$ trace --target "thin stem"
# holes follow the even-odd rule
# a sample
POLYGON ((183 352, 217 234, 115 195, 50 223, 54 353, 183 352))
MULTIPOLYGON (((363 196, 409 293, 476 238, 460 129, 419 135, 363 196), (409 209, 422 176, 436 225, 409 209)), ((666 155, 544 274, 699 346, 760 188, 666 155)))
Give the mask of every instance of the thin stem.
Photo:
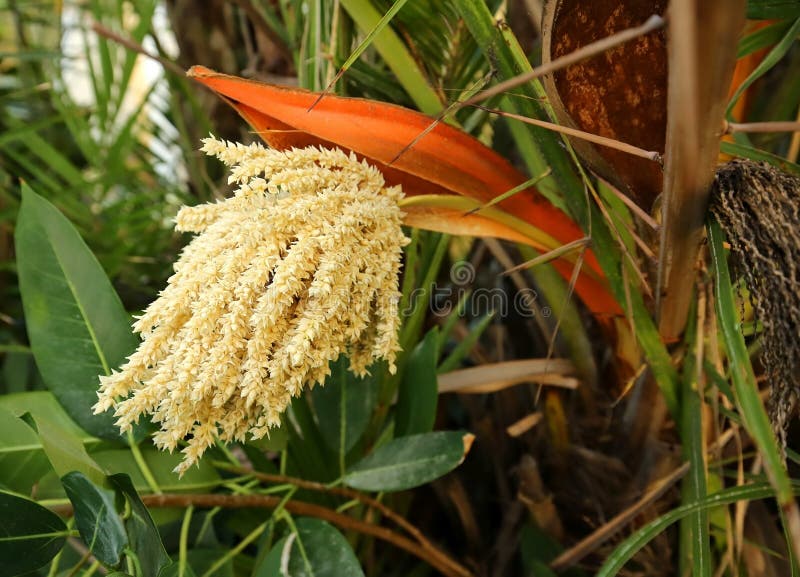
POLYGON ((137 442, 134 439, 132 431, 128 431, 127 436, 129 442, 131 453, 139 469, 152 492, 159 495, 162 492, 160 487, 149 467, 146 462, 137 442))
POLYGON ((724 125, 724 134, 743 133, 753 133, 800 132, 800 122, 790 121, 774 121, 764 122, 742 123, 728 122, 726 121, 724 125))
POLYGON ((218 468, 241 474, 248 474, 260 481, 270 483, 289 484, 299 488, 341 496, 356 500, 363 504, 375 509, 407 532, 418 541, 423 547, 434 548, 431 542, 413 525, 384 504, 360 492, 343 487, 332 487, 324 484, 293 477, 250 471, 240 467, 232 467, 223 463, 213 463, 218 468))
MULTIPOLYGON (((438 549, 425 547, 385 527, 379 526, 344 515, 322 506, 300 501, 287 501, 283 507, 292 514, 315 517, 327 521, 344 529, 356 531, 387 542, 411 554, 427 563, 447 577, 474 577, 473 573, 443 552, 438 549)), ((225 508, 262 508, 275 509, 281 506, 285 500, 274 496, 260 495, 187 494, 171 494, 141 495, 142 502, 149 508, 184 508, 191 505, 204 508, 220 507, 225 508)), ((71 514, 72 505, 57 508, 60 514, 71 514)))
POLYGON ((194 506, 190 505, 186 510, 183 519, 180 532, 179 545, 178 577, 184 577, 187 563, 188 536, 191 520, 194 510, 194 506))
POLYGON ((134 52, 141 54, 158 62, 166 69, 181 77, 185 76, 186 72, 179 66, 173 62, 167 59, 149 52, 140 44, 122 36, 97 22, 92 22, 92 30, 99 35, 107 38, 134 52))
POLYGON ((526 123, 571 136, 603 146, 617 150, 662 164, 662 157, 660 153, 656 151, 650 151, 613 139, 606 137, 553 123, 495 109, 488 108, 477 105, 475 106, 494 114, 526 123))

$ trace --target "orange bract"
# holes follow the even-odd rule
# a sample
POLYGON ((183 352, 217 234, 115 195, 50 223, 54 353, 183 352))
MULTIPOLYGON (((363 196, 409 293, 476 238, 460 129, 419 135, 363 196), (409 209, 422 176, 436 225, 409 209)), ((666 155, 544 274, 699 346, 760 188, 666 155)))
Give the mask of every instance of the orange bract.
MULTIPOLYGON (((201 66, 195 66, 187 74, 216 92, 235 108, 265 142, 277 149, 315 145, 340 148, 354 152, 380 169, 389 185, 401 185, 406 195, 459 195, 486 202, 526 181, 526 177, 501 156, 466 133, 440 122, 421 137, 433 122, 428 116, 399 106, 370 100, 327 95, 316 103, 319 95, 305 90, 277 86, 218 73, 201 66)), ((583 232, 568 216, 551 204, 534 189, 530 188, 499 203, 499 208, 543 231, 561 245, 583 237, 583 232)), ((621 315, 621 309, 608 290, 601 270, 593 254, 587 252, 585 261, 589 267, 579 278, 575 291, 595 314, 621 315)), ((502 224, 484 226, 483 236, 513 237, 502 224)), ((451 212, 436 216, 436 230, 445 230, 447 220, 454 221, 462 217, 451 212)), ((561 260, 554 263, 564 277, 570 279, 572 263, 561 260)), ((530 242, 540 250, 550 250, 556 247, 530 242)), ((464 228, 453 222, 455 231, 464 228)), ((428 208, 426 212, 430 217, 435 210, 428 208)))

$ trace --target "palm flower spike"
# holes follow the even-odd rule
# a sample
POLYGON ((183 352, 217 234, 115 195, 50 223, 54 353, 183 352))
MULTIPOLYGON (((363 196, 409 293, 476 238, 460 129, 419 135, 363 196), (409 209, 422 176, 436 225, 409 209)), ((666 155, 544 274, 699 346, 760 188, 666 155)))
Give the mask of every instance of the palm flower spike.
POLYGON ((133 325, 143 341, 119 371, 101 379, 95 414, 114 408, 119 428, 124 432, 145 415, 161 427, 153 439, 158 447, 172 451, 186 437, 185 458, 175 470, 182 474, 218 439, 227 441, 264 437, 277 424, 294 396, 323 381, 330 371, 328 363, 346 352, 352 372, 363 376, 373 362, 383 358, 394 373, 398 341, 398 278, 403 246, 408 242, 401 229, 403 214, 398 204, 403 195, 399 186, 387 188, 379 170, 337 149, 310 148, 281 151, 254 145, 226 143, 212 137, 204 140, 203 150, 231 168, 230 182, 239 185, 233 197, 220 202, 181 209, 176 218, 176 230, 198 234, 183 251, 165 288, 133 325))

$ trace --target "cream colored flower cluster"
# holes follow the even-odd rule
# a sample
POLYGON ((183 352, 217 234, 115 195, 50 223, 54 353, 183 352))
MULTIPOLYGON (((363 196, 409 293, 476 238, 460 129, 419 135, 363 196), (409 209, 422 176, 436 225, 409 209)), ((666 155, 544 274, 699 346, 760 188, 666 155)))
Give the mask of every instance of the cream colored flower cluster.
POLYGON ((203 150, 231 167, 230 181, 239 184, 235 196, 221 202, 182 209, 176 218, 177 230, 199 233, 184 250, 166 287, 133 326, 144 340, 120 371, 101 379, 95 414, 115 407, 118 426, 124 431, 145 414, 161 426, 154 439, 159 448, 172 450, 186 437, 185 458, 176 470, 182 474, 217 438, 227 441, 261 437, 280 422, 281 414, 304 387, 323 382, 329 371, 329 362, 346 352, 353 372, 362 376, 375 360, 386 359, 392 372, 398 348, 398 278, 402 248, 408 242, 401 231, 400 187, 386 187, 380 171, 339 150, 311 148, 275 151, 256 144, 248 146, 206 138, 203 150))

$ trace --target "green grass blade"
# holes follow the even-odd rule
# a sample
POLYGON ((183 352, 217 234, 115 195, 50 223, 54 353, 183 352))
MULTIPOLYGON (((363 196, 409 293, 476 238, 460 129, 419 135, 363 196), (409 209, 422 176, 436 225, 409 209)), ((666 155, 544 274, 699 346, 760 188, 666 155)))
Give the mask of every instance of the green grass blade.
MULTIPOLYGON (((618 546, 605 562, 595 577, 614 577, 634 555, 653 539, 664 532, 669 526, 695 511, 706 510, 740 501, 748 501, 767 498, 775 494, 772 488, 767 482, 743 486, 732 487, 710 495, 702 501, 686 504, 674 509, 665 515, 647 524, 618 546)), ((789 488, 796 493, 800 493, 800 485, 795 484, 789 488)))
POLYGON ((726 117, 730 116, 732 110, 739 98, 749 86, 778 63, 793 45, 795 40, 800 32, 800 17, 792 25, 787 32, 756 68, 737 89, 730 101, 726 113, 726 117))
POLYGON ((384 24, 382 29, 378 29, 382 22, 382 17, 369 0, 341 0, 342 5, 361 30, 373 36, 372 44, 395 75, 400 83, 421 111, 427 114, 434 115, 442 111, 442 103, 437 93, 430 85, 422 69, 412 56, 398 35, 389 27, 384 24))
MULTIPOLYGON (((705 455, 705 446, 702 422, 702 401, 698 389, 701 384, 698 378, 700 374, 697 369, 699 360, 696 355, 696 343, 703 338, 702 331, 698 336, 697 315, 690 311, 689 320, 686 330, 686 354, 683 366, 683 374, 681 435, 684 457, 690 461, 689 473, 683 482, 682 493, 682 501, 691 503, 701 501, 707 497, 707 487, 705 455)), ((692 512, 681 522, 681 543, 682 553, 680 557, 682 566, 681 574, 687 574, 688 561, 691 561, 691 575, 698 577, 708 577, 712 575, 712 559, 710 545, 708 511, 704 508, 692 512)))

